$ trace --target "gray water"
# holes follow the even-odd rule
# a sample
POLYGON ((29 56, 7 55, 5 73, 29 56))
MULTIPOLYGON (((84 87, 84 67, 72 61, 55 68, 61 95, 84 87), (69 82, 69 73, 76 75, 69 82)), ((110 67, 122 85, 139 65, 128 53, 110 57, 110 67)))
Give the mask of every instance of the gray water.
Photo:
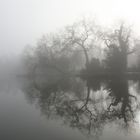
POLYGON ((140 138, 140 118, 139 103, 140 99, 139 86, 139 81, 123 81, 122 83, 119 81, 115 82, 111 81, 108 85, 107 82, 95 80, 89 82, 74 78, 65 78, 60 81, 48 83, 44 84, 31 81, 27 79, 9 77, 11 78, 4 78, 0 79, 0 139, 3 140, 72 140, 85 140, 90 139, 95 140, 97 139, 102 140, 121 139, 119 140, 131 139, 135 140, 140 138), (134 97, 129 97, 129 103, 125 105, 127 109, 125 115, 122 112, 122 107, 123 101, 125 102, 124 98, 127 98, 128 93, 137 98, 136 100, 134 97), (119 100, 120 96, 123 99, 119 100), (111 102, 113 104, 110 106, 111 102))

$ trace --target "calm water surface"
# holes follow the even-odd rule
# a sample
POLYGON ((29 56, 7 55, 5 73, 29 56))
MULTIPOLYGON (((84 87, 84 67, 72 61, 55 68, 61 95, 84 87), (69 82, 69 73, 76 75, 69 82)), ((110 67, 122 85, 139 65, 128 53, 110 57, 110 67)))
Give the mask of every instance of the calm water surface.
POLYGON ((125 140, 134 139, 139 140, 140 136, 140 95, 139 80, 132 81, 121 78, 117 78, 110 80, 102 80, 94 79, 86 81, 79 78, 74 78, 64 77, 61 79, 46 80, 38 79, 34 81, 24 78, 1 78, 0 81, 0 139, 3 140, 65 140, 85 140, 89 139, 96 140, 96 139, 103 140, 119 139, 125 140))

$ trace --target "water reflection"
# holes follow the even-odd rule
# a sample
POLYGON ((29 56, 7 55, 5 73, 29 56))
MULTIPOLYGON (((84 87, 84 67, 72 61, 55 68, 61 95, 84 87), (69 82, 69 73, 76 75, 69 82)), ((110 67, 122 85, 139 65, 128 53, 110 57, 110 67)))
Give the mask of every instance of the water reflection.
POLYGON ((124 129, 129 129, 130 125, 134 125, 136 123, 135 118, 140 105, 138 98, 140 97, 129 89, 134 86, 135 83, 137 83, 136 94, 139 90, 139 81, 128 81, 123 75, 118 77, 114 77, 109 80, 94 79, 82 80, 80 78, 64 77, 58 81, 50 84, 40 84, 36 81, 33 81, 22 88, 27 98, 31 103, 35 103, 40 109, 43 114, 49 119, 57 120, 61 119, 65 125, 69 126, 69 127, 78 129, 82 133, 87 136, 91 136, 99 138, 104 130, 105 126, 111 123, 114 123, 124 129))
POLYGON ((128 121, 129 121, 133 119, 134 117, 134 111, 132 107, 132 102, 135 102, 131 100, 133 99, 131 98, 134 98, 136 102, 137 97, 129 93, 128 85, 128 81, 124 78, 122 78, 118 77, 120 78, 115 78, 115 79, 110 81, 108 85, 109 90, 110 94, 109 95, 112 99, 112 101, 109 106, 108 109, 109 111, 113 112, 114 115, 120 119, 123 118, 124 121, 127 125, 128 121), (113 108, 112 110, 110 109, 113 105, 113 108), (119 107, 118 109, 114 108, 114 107, 119 107))

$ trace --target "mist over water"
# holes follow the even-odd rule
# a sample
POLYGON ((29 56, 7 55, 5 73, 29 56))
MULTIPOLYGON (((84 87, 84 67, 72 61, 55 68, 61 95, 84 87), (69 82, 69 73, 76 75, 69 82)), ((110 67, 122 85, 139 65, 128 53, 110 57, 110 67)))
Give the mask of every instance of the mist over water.
POLYGON ((45 86, 39 85, 41 82, 37 83, 39 79, 36 79, 36 83, 33 81, 22 77, 14 78, 11 77, 4 80, 0 80, 0 124, 1 122, 0 131, 0 137, 4 139, 12 139, 10 140, 19 139, 36 139, 34 140, 43 139, 79 139, 77 140, 96 139, 104 140, 111 139, 131 139, 139 139, 140 120, 139 103, 140 96, 139 91, 139 81, 136 80, 130 81, 123 79, 112 79, 111 81, 97 80, 86 81, 78 78, 74 78, 64 77, 59 82, 54 80, 49 83, 47 80, 45 86))
POLYGON ((139 35, 140 31, 139 4, 139 0, 120 0, 104 0, 62 0, 58 1, 54 0, 5 0, 0 2, 0 59, 0 140, 113 140, 140 140, 140 46, 139 35))

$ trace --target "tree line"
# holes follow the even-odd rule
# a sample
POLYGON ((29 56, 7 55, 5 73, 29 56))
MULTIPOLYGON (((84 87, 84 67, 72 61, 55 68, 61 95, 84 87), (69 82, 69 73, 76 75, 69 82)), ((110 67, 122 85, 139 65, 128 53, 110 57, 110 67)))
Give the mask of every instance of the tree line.
MULTIPOLYGON (((94 21, 88 21, 84 19, 64 28, 59 32, 54 33, 45 35, 37 42, 36 46, 28 46, 24 51, 23 55, 24 61, 27 71, 27 73, 33 75, 39 73, 45 73, 48 71, 53 69, 54 73, 70 75, 99 75, 114 74, 116 75, 121 74, 125 74, 131 71, 132 73, 140 71, 140 63, 138 63, 136 67, 128 68, 128 59, 129 55, 134 54, 139 48, 139 40, 135 36, 133 32, 131 27, 126 25, 122 23, 117 27, 108 29, 99 25, 94 21)), ((139 54, 137 57, 139 58, 139 54)))

